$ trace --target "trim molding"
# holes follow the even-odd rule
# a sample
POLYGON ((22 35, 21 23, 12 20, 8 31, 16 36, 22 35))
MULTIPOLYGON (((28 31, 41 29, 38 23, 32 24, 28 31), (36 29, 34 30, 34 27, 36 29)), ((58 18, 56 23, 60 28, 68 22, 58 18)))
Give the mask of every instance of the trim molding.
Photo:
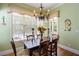
MULTIPOLYGON (((13 53, 13 49, 9 49, 9 50, 0 51, 0 56, 5 55, 11 53, 13 53)), ((21 49, 23 49, 23 47, 20 47, 16 48, 17 51, 21 49)))
POLYGON ((79 50, 74 49, 64 45, 60 44, 58 44, 58 47, 60 47, 71 52, 76 54, 79 55, 79 50))
POLYGON ((52 8, 51 10, 53 10, 58 7, 64 4, 65 3, 60 3, 62 4, 59 4, 52 8))

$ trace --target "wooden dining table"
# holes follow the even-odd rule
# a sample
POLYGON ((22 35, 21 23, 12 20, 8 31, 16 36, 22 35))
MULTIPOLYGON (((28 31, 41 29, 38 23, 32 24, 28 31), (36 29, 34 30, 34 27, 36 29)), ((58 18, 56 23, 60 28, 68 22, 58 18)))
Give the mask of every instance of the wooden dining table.
MULTIPOLYGON (((32 55, 32 51, 38 48, 39 48, 40 44, 40 40, 42 39, 40 39, 35 36, 35 37, 30 40, 25 40, 24 43, 24 49, 28 49, 29 51, 29 55, 31 56, 32 55)), ((47 37, 44 37, 42 42, 49 41, 50 44, 52 42, 52 38, 53 38, 54 39, 57 38, 57 35, 56 35, 51 36, 53 37, 51 38, 47 37)))

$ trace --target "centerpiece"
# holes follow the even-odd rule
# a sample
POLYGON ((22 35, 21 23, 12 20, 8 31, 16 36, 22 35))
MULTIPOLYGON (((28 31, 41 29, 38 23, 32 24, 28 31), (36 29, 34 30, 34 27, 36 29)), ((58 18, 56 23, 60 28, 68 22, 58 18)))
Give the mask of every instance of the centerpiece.
POLYGON ((39 33, 40 31, 41 37, 41 41, 43 41, 43 34, 46 29, 44 26, 39 26, 38 29, 39 33))

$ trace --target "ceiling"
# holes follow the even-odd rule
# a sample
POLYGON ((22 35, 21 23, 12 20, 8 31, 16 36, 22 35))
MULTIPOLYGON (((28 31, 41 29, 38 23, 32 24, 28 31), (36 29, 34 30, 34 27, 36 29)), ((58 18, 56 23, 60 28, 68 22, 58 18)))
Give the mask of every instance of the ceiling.
MULTIPOLYGON (((61 3, 42 3, 43 7, 45 8, 43 9, 49 9, 57 7, 59 5, 61 5, 61 3)), ((40 5, 41 3, 28 3, 26 4, 36 8, 40 8, 40 5)))

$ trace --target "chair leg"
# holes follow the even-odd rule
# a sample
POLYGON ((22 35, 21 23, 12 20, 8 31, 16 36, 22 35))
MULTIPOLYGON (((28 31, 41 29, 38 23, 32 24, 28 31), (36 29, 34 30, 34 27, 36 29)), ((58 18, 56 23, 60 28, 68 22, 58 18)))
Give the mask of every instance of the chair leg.
POLYGON ((14 55, 17 56, 16 50, 14 48, 14 55))
POLYGON ((56 46, 55 53, 56 51, 55 55, 57 56, 57 43, 56 46))
POLYGON ((52 43, 51 46, 51 50, 50 54, 52 57, 52 43))
POLYGON ((16 52, 15 55, 16 56, 17 56, 16 52))
POLYGON ((33 51, 31 50, 29 50, 29 56, 32 56, 33 51))
POLYGON ((55 50, 55 56, 57 56, 57 50, 55 50))

